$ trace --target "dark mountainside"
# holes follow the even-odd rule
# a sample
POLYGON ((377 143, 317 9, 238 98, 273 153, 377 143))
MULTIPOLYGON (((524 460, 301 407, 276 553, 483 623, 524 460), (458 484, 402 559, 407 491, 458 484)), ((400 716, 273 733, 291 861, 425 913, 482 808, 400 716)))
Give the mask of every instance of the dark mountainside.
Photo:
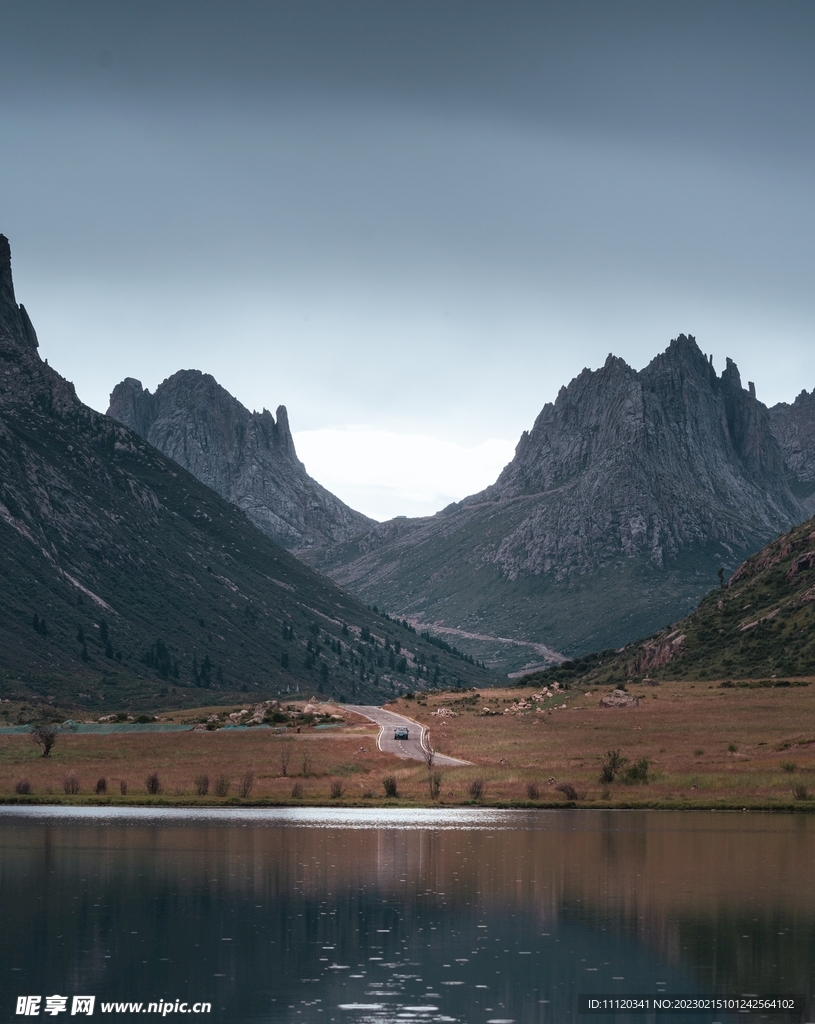
POLYGON ((196 705, 274 696, 296 691, 380 702, 399 688, 436 685, 488 685, 496 679, 454 653, 371 610, 268 539, 236 508, 129 429, 81 404, 72 385, 39 358, 37 337, 24 308, 15 304, 8 240, 0 234, 0 577, 3 581, 0 626, 0 692, 8 699, 54 698, 58 704, 110 711, 196 705))
POLYGON ((798 396, 793 404, 780 403, 769 409, 771 428, 783 454, 791 490, 810 514, 815 513, 815 388, 811 394, 804 389, 798 396))
POLYGON ((296 455, 285 406, 278 407, 276 421, 268 411, 251 413, 211 377, 196 370, 179 371, 166 380, 151 394, 139 381, 129 377, 115 387, 111 395, 108 415, 131 428, 226 499, 239 506, 257 527, 282 546, 292 549, 345 541, 375 525, 373 520, 351 509, 311 478, 296 455))
POLYGON ((363 599, 387 604, 418 623, 484 636, 480 644, 468 640, 469 647, 494 666, 518 669, 532 660, 531 646, 501 643, 488 637, 541 642, 570 655, 629 642, 688 612, 716 579, 720 565, 730 571, 771 537, 801 521, 807 512, 791 491, 780 447, 770 429, 770 413, 756 398, 753 385, 743 389, 736 365, 730 359, 720 377, 692 338, 680 335, 640 373, 611 355, 599 371, 584 370, 539 415, 531 431, 522 435, 514 458, 491 487, 429 518, 385 522, 353 541, 305 557, 363 599))
POLYGON ((688 617, 621 651, 605 650, 527 677, 529 685, 559 681, 565 684, 580 682, 592 686, 665 679, 718 680, 722 686, 738 685, 744 681, 768 686, 787 685, 790 677, 793 681, 815 676, 815 518, 779 537, 739 566, 725 586, 711 590, 688 617))

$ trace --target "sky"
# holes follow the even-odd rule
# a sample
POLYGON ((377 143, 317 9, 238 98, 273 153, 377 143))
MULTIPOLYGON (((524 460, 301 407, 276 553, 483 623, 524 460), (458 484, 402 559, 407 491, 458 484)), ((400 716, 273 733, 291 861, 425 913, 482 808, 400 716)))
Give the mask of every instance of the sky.
POLYGON ((815 4, 791 2, 401 0, 218 0, 0 0, 0 230, 11 239, 16 289, 39 333, 41 351, 92 407, 105 411, 114 384, 130 375, 151 389, 179 368, 207 371, 251 409, 286 405, 299 453, 310 473, 354 507, 376 518, 428 514, 491 483, 545 403, 585 367, 599 367, 611 351, 641 369, 679 333, 692 333, 720 371, 729 355, 769 405, 815 387, 815 122, 815 4))

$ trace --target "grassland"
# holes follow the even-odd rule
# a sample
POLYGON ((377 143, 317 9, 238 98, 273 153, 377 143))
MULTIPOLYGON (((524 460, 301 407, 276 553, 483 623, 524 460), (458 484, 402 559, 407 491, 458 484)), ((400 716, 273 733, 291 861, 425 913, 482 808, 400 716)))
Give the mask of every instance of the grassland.
MULTIPOLYGON (((533 701, 528 688, 434 693, 401 699, 388 707, 426 724, 436 750, 473 762, 469 767, 442 768, 438 800, 431 801, 426 765, 394 759, 376 749, 376 728, 347 713, 345 724, 332 728, 253 729, 100 735, 61 734, 50 758, 42 758, 29 735, 0 735, 0 799, 6 802, 26 801, 141 804, 258 804, 405 805, 542 807, 566 804, 589 807, 759 808, 815 811, 815 686, 812 677, 794 686, 721 685, 717 682, 667 681, 656 687, 630 685, 629 692, 639 697, 638 707, 600 708, 601 691, 578 688, 533 701), (615 749, 626 761, 614 782, 600 782, 602 761, 615 749), (647 762, 646 781, 623 781, 630 768, 647 762), (399 797, 386 799, 382 780, 395 776, 399 797), (72 774, 78 779, 79 793, 65 796, 63 783, 72 774), (145 783, 154 772, 160 779, 161 793, 149 795, 145 783), (210 782, 207 796, 197 796, 195 780, 206 774, 210 782), (229 781, 227 796, 214 796, 219 777, 229 781), (24 778, 30 785, 29 795, 16 795, 15 786, 24 778), (242 780, 251 774, 252 787, 245 797, 239 796, 242 780), (481 798, 474 798, 470 787, 481 779, 481 798), (94 793, 99 778, 106 779, 106 793, 94 793), (435 714, 441 707, 456 713, 452 717, 435 714), (578 796, 570 800, 568 785, 578 796)), ((207 717, 212 708, 177 714, 177 720, 207 717)))

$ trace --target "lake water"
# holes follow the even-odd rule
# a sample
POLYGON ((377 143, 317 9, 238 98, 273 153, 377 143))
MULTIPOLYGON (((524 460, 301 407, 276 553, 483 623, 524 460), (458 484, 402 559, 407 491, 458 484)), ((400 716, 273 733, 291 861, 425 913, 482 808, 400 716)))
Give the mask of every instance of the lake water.
MULTIPOLYGON (((3 1020, 15 1020, 19 996, 68 996, 66 1012, 40 1019, 68 1019, 74 995, 96 996, 94 1018, 141 1019, 128 1012, 102 1014, 102 1002, 150 1002, 179 1003, 212 1002, 205 1019, 234 1023, 270 1021, 360 1024, 430 1020, 471 1024, 614 1020, 577 1013, 578 994, 762 994, 812 996, 815 959, 815 817, 731 813, 609 812, 392 811, 331 809, 175 811, 36 808, 0 809, 0 1005, 3 1020)), ((720 1013, 659 1017, 674 1022, 746 1019, 720 1013)), ((812 1020, 805 1014, 754 1016, 755 1020, 812 1020)), ((615 1020, 648 1022, 653 1016, 619 1015, 615 1020)))

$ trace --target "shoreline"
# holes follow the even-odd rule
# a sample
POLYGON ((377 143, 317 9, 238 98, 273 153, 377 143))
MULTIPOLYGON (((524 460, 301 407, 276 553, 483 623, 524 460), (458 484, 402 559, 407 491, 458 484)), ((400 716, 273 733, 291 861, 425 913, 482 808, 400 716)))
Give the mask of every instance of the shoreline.
POLYGON ((208 809, 317 809, 436 810, 440 811, 461 810, 541 811, 564 810, 596 811, 619 810, 756 812, 790 814, 815 814, 815 800, 778 802, 652 800, 588 801, 465 801, 461 802, 398 800, 377 797, 347 800, 281 800, 232 797, 213 799, 184 796, 132 797, 58 796, 0 795, 0 815, 4 807, 27 806, 31 807, 102 808, 208 809))

